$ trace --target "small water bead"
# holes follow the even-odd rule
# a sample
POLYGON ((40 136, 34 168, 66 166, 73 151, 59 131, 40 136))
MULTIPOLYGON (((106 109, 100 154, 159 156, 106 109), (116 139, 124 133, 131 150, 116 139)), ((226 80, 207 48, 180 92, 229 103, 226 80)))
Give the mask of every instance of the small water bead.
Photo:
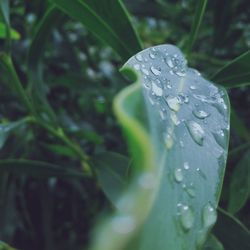
POLYGON ((179 70, 175 71, 175 74, 181 77, 185 76, 186 74, 186 72, 184 70, 178 71, 179 70))
POLYGON ((142 73, 146 74, 145 75, 149 76, 149 71, 144 67, 141 68, 142 73))
POLYGON ((155 59, 156 57, 156 53, 155 52, 151 52, 150 51, 149 56, 151 59, 155 59))
POLYGON ((184 162, 184 165, 183 166, 185 170, 188 170, 190 167, 188 163, 189 162, 184 162))
POLYGON ((200 119, 204 119, 208 117, 210 114, 205 111, 201 110, 194 110, 193 112, 194 116, 200 119))
POLYGON ((198 173, 202 178, 206 180, 207 178, 205 174, 200 168, 196 168, 196 172, 198 172, 198 173))
POLYGON ((161 73, 161 68, 157 68, 153 66, 151 66, 150 69, 154 75, 159 76, 161 73))
POLYGON ((140 65, 139 64, 135 64, 134 66, 133 64, 134 69, 136 70, 140 70, 140 65))
POLYGON ((158 85, 154 82, 152 82, 152 92, 157 96, 162 96, 163 95, 163 91, 161 87, 157 86, 158 85))
POLYGON ((144 61, 143 60, 143 58, 141 54, 138 54, 134 57, 140 62, 144 61))
POLYGON ((177 168, 176 170, 175 168, 174 175, 176 182, 182 182, 184 177, 183 174, 183 173, 181 168, 177 168))
POLYGON ((175 113, 171 112, 170 117, 171 119, 174 124, 174 125, 178 126, 180 123, 180 121, 175 113))
POLYGON ((184 147, 184 143, 181 139, 180 141, 180 145, 183 149, 184 147))
POLYGON ((189 101, 189 100, 188 96, 182 93, 178 95, 180 102, 181 103, 188 103, 189 101))
POLYGON ((195 90, 197 88, 193 85, 192 84, 189 88, 192 90, 195 90))
POLYGON ((193 121, 188 121, 187 123, 187 127, 190 134, 193 139, 198 145, 202 146, 204 141, 205 133, 202 127, 197 123, 193 121))
POLYGON ((189 206, 185 205, 183 205, 180 210, 180 223, 182 227, 185 231, 189 231, 193 226, 194 222, 194 215, 193 211, 189 206))
POLYGON ((191 186, 185 187, 185 190, 190 197, 193 198, 195 197, 196 193, 195 194, 195 189, 193 185, 194 184, 189 185, 191 186))
POLYGON ((205 228, 208 228, 214 225, 217 219, 217 214, 216 209, 210 204, 212 203, 208 203, 203 209, 202 220, 203 218, 203 224, 205 228))
POLYGON ((169 56, 168 55, 165 61, 170 68, 173 68, 174 66, 174 64, 171 57, 169 56))
POLYGON ((128 215, 118 215, 113 219, 111 223, 112 223, 112 227, 114 231, 120 234, 127 234, 134 230, 136 225, 135 220, 132 216, 128 215))
POLYGON ((173 145, 173 140, 172 136, 168 133, 164 133, 163 136, 166 148, 169 149, 171 149, 173 145))
POLYGON ((215 140, 218 144, 219 145, 223 148, 225 148, 227 145, 227 140, 226 140, 224 131, 222 129, 220 130, 215 133, 213 133, 214 138, 215 140))
POLYGON ((162 120, 166 120, 167 116, 167 115, 166 111, 160 110, 159 109, 159 113, 162 120))
POLYGON ((180 101, 178 97, 173 97, 169 96, 166 98, 165 99, 170 109, 176 112, 180 109, 180 101))
POLYGON ((146 89, 151 89, 151 83, 146 79, 143 84, 146 89))

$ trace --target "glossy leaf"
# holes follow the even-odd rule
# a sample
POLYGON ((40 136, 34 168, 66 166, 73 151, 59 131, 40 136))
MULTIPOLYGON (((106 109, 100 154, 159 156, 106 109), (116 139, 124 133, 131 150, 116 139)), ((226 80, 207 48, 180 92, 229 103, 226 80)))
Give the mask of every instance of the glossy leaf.
POLYGON ((246 250, 250 249, 250 233, 248 229, 239 221, 234 217, 228 213, 221 209, 219 209, 218 218, 217 222, 213 230, 213 232, 223 245, 226 250, 236 250, 240 249, 242 250, 246 250))
POLYGON ((206 80, 196 71, 187 67, 182 54, 177 47, 170 45, 162 45, 144 50, 133 57, 126 63, 123 69, 131 78, 137 79, 137 83, 123 90, 115 99, 115 112, 124 129, 135 165, 132 170, 134 178, 127 191, 118 202, 118 212, 100 228, 94 243, 92 249, 112 250, 129 249, 150 250, 154 249, 161 250, 167 249, 176 250, 201 248, 206 238, 206 234, 216 221, 216 210, 221 190, 227 154, 229 121, 229 105, 227 95, 224 89, 218 87, 206 80), (138 72, 134 74, 132 68, 138 72))
POLYGON ((186 51, 188 55, 190 53, 193 46, 197 37, 204 15, 207 4, 207 0, 199 0, 197 4, 196 5, 196 9, 193 22, 191 31, 188 42, 187 43, 187 48, 186 51))
MULTIPOLYGON (((6 38, 7 36, 6 26, 5 24, 0 22, 0 38, 6 38)), ((10 34, 12 39, 18 40, 20 39, 20 35, 16 30, 12 29, 11 28, 11 32, 10 34)))
POLYGON ((127 182, 127 177, 129 165, 129 159, 126 157, 117 153, 111 152, 105 152, 97 154, 93 157, 92 161, 93 167, 96 171, 99 184, 105 194, 110 201, 116 206, 119 199, 126 186, 127 182))
POLYGON ((220 69, 212 78, 212 80, 228 88, 232 88, 242 86, 249 85, 250 83, 250 73, 249 69, 250 59, 250 50, 243 54, 233 60, 220 69))
POLYGON ((55 177, 66 178, 81 178, 85 176, 81 173, 76 171, 69 168, 61 167, 50 163, 37 161, 20 159, 7 159, 5 160, 0 160, 0 173, 2 172, 7 173, 11 173, 17 175, 27 175, 36 177, 41 178, 55 177))
POLYGON ((141 49, 140 42, 132 25, 130 21, 130 18, 124 6, 120 0, 113 1, 111 0, 104 0, 100 1, 94 0, 50 0, 57 6, 66 13, 72 18, 83 23, 86 27, 88 29, 92 32, 100 39, 113 48, 123 59, 127 59, 135 53, 141 49))
POLYGON ((230 213, 235 213, 239 211, 246 203, 250 195, 250 151, 247 151, 243 157, 235 168, 232 174, 232 176, 230 184, 230 188, 229 192, 230 192, 228 209, 230 213))
POLYGON ((2 241, 0 241, 0 250, 15 250, 15 249, 11 247, 7 244, 2 241))

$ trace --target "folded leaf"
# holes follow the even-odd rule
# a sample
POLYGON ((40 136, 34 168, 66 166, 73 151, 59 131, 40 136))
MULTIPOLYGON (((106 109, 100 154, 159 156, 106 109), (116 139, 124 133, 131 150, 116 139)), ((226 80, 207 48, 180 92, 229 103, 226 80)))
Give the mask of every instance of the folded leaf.
POLYGON ((118 202, 118 212, 101 226, 93 244, 92 250, 114 250, 127 249, 150 250, 164 250, 201 249, 208 232, 216 221, 216 210, 221 190, 227 156, 229 121, 229 104, 226 91, 206 80, 197 71, 187 67, 186 62, 178 48, 171 45, 162 45, 144 50, 133 57, 125 64, 123 71, 128 73, 130 77, 137 78, 137 83, 123 90, 115 99, 115 112, 123 127, 135 165, 133 171, 134 179, 127 191, 118 202), (131 67, 137 71, 136 75, 132 72, 131 67))

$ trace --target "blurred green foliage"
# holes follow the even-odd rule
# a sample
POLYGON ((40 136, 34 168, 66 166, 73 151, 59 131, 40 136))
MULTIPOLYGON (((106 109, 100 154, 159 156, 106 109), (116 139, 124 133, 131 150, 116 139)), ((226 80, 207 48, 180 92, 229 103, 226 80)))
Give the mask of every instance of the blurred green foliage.
MULTIPOLYGON (((70 18, 63 13, 47 32, 48 40, 35 50, 43 56, 35 76, 40 78, 33 78, 31 69, 35 62, 30 59, 34 54, 28 54, 40 22, 51 5, 51 2, 42 0, 27 1, 13 0, 10 4, 10 17, 11 27, 19 33, 12 31, 14 38, 21 38, 10 43, 4 39, 6 27, 2 28, 6 18, 0 15, 0 54, 5 51, 11 52, 15 69, 21 84, 30 97, 35 92, 30 102, 39 109, 39 123, 33 120, 13 89, 13 78, 9 77, 3 66, 0 70, 0 161, 8 159, 28 159, 34 167, 38 167, 37 162, 48 162, 62 171, 71 170, 76 174, 86 174, 80 178, 63 178, 54 173, 46 178, 38 178, 42 174, 39 170, 36 177, 25 167, 22 175, 14 171, 2 170, 0 165, 0 239, 19 249, 31 250, 54 249, 85 249, 90 239, 91 231, 100 212, 113 209, 113 205, 105 197, 102 187, 89 159, 96 161, 101 153, 114 151, 128 157, 126 144, 112 110, 113 98, 120 90, 129 84, 119 73, 119 68, 125 61, 109 47, 98 39, 81 23, 70 18), (38 84, 39 88, 33 89, 33 84, 38 84)), ((212 0, 207 2, 207 9, 189 60, 191 66, 198 69, 206 76, 213 76, 223 65, 250 49, 250 9, 248 0, 212 0)), ((250 98, 248 86, 228 90, 233 108, 229 155, 220 206, 230 211, 248 227, 250 226, 249 199, 249 179, 241 172, 247 170, 249 178, 249 156, 250 98), (243 199, 238 198, 236 189, 242 184, 244 189, 243 199)), ((190 33, 196 0, 124 0, 124 4, 132 15, 132 23, 143 42, 144 47, 166 43, 172 43, 184 49, 190 33)), ((1 0, 1 5, 7 1, 1 0)))

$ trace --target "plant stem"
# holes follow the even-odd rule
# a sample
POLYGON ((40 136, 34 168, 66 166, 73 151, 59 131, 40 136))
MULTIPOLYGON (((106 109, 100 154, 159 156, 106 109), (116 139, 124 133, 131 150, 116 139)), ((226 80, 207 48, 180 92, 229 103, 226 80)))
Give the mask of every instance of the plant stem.
POLYGON ((2 65, 5 70, 7 72, 11 79, 9 83, 14 90, 16 94, 17 94, 19 98, 25 106, 27 110, 32 116, 36 117, 37 115, 35 111, 31 102, 26 94, 26 93, 20 81, 13 64, 12 60, 10 56, 4 53, 0 54, 0 65, 2 65))

